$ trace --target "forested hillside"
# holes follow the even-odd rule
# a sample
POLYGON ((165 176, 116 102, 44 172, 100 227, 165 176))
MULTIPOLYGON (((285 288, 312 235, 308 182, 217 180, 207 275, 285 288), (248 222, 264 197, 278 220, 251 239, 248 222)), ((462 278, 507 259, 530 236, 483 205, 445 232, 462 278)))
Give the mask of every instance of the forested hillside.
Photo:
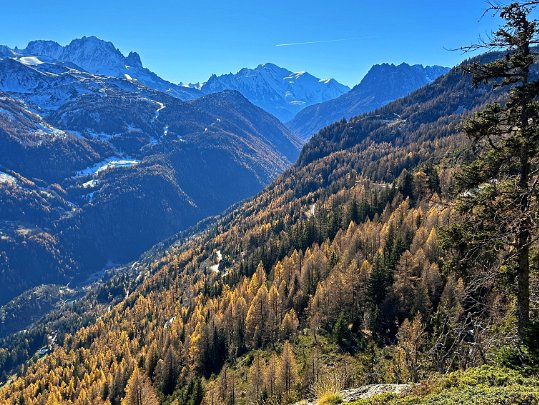
MULTIPOLYGON (((511 101, 526 93, 532 106, 538 88, 530 75, 524 84, 508 79, 508 85, 495 91, 489 81, 474 83, 470 71, 512 67, 508 75, 526 72, 534 60, 528 56, 516 59, 492 54, 471 60, 409 96, 369 114, 333 124, 316 135, 303 150, 299 162, 258 195, 216 222, 209 230, 170 247, 165 254, 152 261, 135 281, 118 277, 114 286, 124 299, 57 346, 51 353, 28 365, 21 376, 12 379, 0 391, 0 398, 8 403, 43 404, 47 403, 140 404, 289 403, 315 397, 318 403, 339 403, 341 389, 367 384, 411 382, 404 394, 384 394, 371 402, 446 403, 537 403, 537 330, 520 330, 520 295, 515 293, 515 260, 496 262, 504 243, 478 243, 495 234, 479 217, 499 209, 498 182, 482 180, 500 167, 476 164, 478 155, 485 159, 471 135, 485 127, 508 128, 494 118, 506 107, 511 113, 511 101), (462 254, 471 264, 468 245, 488 260, 474 266, 493 265, 483 271, 458 266, 462 254), (455 202, 482 196, 480 212, 470 212, 455 202), (475 176, 470 191, 463 191, 462 165, 475 176), (476 117, 464 126, 463 118, 476 117), (463 224, 462 217, 476 222, 463 224)), ((537 229, 528 225, 531 255, 529 302, 538 300, 537 229)), ((532 183, 537 185, 537 155, 533 145, 528 148, 532 183)), ((514 174, 514 165, 506 166, 508 142, 498 156, 505 173, 514 174)), ((536 105, 521 124, 526 129, 538 117, 536 105)), ((487 138, 493 147, 510 138, 501 130, 496 138, 487 138)), ((508 16, 522 18, 522 8, 515 7, 508 16)), ((536 207, 537 195, 533 189, 528 205, 536 207)), ((513 124, 508 133, 521 133, 513 124)))
MULTIPOLYGON (((165 94, 142 88, 138 94, 110 87, 106 82, 112 78, 91 76, 83 82, 106 83, 96 93, 77 96, 68 91, 72 98, 50 113, 38 115, 39 107, 15 94, 10 96, 0 90, 0 236, 0 280, 5 286, 0 291, 0 306, 23 292, 40 284, 79 282, 111 265, 128 262, 159 241, 193 225, 201 219, 218 213, 240 200, 253 196, 297 159, 301 142, 274 117, 248 102, 240 93, 231 91, 213 94, 186 103, 165 94)), ((52 82, 40 89, 44 94, 51 87, 58 92, 61 79, 40 74, 52 82)), ((21 330, 28 324, 20 318, 21 330)), ((24 95, 39 94, 38 89, 24 95)))

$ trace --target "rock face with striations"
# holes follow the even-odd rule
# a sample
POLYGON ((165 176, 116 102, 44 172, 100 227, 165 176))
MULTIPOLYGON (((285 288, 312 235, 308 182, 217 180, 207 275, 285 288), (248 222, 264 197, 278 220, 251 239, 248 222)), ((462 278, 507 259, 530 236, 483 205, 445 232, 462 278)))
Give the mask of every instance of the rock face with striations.
POLYGON ((390 102, 407 95, 419 88, 430 83, 440 76, 448 72, 449 68, 438 66, 409 65, 405 63, 395 65, 387 63, 373 66, 359 84, 354 87, 351 91, 335 99, 307 107, 301 111, 287 124, 291 130, 304 140, 308 139, 322 128, 343 118, 347 119, 376 109, 390 102))

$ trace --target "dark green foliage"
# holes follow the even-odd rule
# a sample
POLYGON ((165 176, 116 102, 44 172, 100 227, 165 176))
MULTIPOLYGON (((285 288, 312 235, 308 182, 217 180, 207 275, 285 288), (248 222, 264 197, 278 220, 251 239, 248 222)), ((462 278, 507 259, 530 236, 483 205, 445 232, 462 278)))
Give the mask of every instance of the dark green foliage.
POLYGON ((333 327, 332 336, 336 344, 344 351, 351 352, 354 346, 353 337, 349 327, 349 323, 345 318, 343 313, 341 312, 336 322, 333 327))
POLYGON ((413 178, 411 173, 407 170, 406 169, 400 179, 399 190, 399 191, 404 197, 408 197, 413 198, 413 178))
MULTIPOLYGON (((537 237, 537 228, 534 222, 539 213, 539 204, 536 188, 539 166, 539 81, 532 75, 537 56, 533 47, 539 37, 538 22, 530 18, 535 2, 511 3, 507 6, 493 5, 492 10, 504 20, 504 24, 494 35, 492 39, 479 46, 491 49, 502 49, 506 56, 485 64, 475 63, 464 66, 465 70, 473 74, 475 83, 493 83, 496 87, 510 86, 507 96, 503 103, 491 103, 464 124, 464 129, 471 141, 474 153, 471 162, 464 166, 457 178, 458 208, 462 216, 462 224, 454 226, 447 230, 444 238, 445 246, 451 248, 455 258, 451 263, 455 271, 480 280, 488 272, 493 272, 499 276, 498 280, 515 288, 517 299, 517 314, 519 338, 523 342, 530 315, 530 256, 537 237)), ((495 284, 491 281, 482 287, 486 290, 493 288, 495 284)), ((466 49, 477 49, 473 46, 466 49)))
POLYGON ((370 327, 373 333, 373 337, 377 342, 382 344, 388 340, 393 339, 396 332, 394 320, 395 310, 389 291, 392 281, 391 271, 384 262, 384 258, 378 256, 375 260, 372 273, 368 285, 368 300, 372 306, 371 323, 370 327))
POLYGON ((369 285, 368 289, 369 301, 375 306, 380 306, 384 300, 387 293, 387 289, 391 283, 391 279, 386 267, 382 264, 382 259, 379 255, 375 260, 372 274, 369 280, 369 285))
POLYGON ((524 343, 528 351, 529 356, 532 363, 537 367, 539 367, 539 321, 537 321, 528 323, 525 332, 524 339, 524 343))
POLYGON ((204 395, 204 391, 201 380, 200 378, 193 378, 183 387, 175 392, 169 399, 169 401, 176 399, 180 404, 189 405, 199 405, 202 401, 204 395))
POLYGON ((516 369, 528 375, 537 375, 539 372, 539 322, 530 322, 526 328, 523 338, 523 345, 519 346, 505 346, 498 352, 497 360, 500 365, 516 369))
POLYGON ((428 161, 424 168, 424 173, 428 176, 429 186, 430 190, 435 193, 441 193, 440 180, 438 172, 431 161, 428 161))
POLYGON ((176 386, 178 373, 179 371, 176 362, 175 357, 170 347, 165 351, 164 358, 159 360, 156 367, 155 374, 156 375, 155 380, 157 386, 162 393, 166 395, 171 395, 174 391, 176 386))

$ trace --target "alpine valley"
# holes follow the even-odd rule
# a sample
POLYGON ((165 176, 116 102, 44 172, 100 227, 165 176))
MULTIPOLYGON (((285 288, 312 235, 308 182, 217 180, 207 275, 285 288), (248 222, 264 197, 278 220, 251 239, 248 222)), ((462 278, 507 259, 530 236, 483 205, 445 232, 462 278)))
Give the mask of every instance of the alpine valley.
POLYGON ((105 267, 131 260, 155 243, 207 217, 218 213, 237 201, 254 195, 290 165, 298 156, 301 142, 277 119, 251 103, 238 92, 228 91, 206 95, 168 83, 142 67, 139 57, 132 53, 126 58, 110 43, 92 37, 75 40, 63 48, 53 42, 35 41, 22 51, 3 49, 0 64, 0 242, 1 282, 0 303, 4 303, 26 289, 44 283, 67 283, 73 279, 82 280, 105 267))
MULTIPOLYGON (((539 404, 539 51, 539 22, 532 19, 537 1, 508 4, 491 3, 490 12, 501 17, 502 28, 477 47, 463 48, 475 54, 455 67, 381 63, 373 66, 354 88, 268 63, 211 78, 195 85, 169 82, 144 67, 137 52, 125 55, 111 43, 85 36, 64 46, 52 41, 32 41, 23 49, 0 46, 0 404, 200 405, 295 404, 539 404)), ((274 47, 328 45, 349 41, 344 38, 279 44, 274 47)))
MULTIPOLYGON (((0 47, 0 194, 0 260, 2 264, 0 304, 4 304, 27 289, 43 284, 78 284, 93 280, 107 268, 131 261, 154 244, 257 193, 297 159, 302 141, 267 110, 282 118, 289 118, 303 107, 341 96, 349 89, 333 80, 320 80, 307 73, 294 73, 271 64, 260 65, 255 69, 243 69, 235 75, 214 76, 197 88, 169 83, 144 67, 135 51, 125 57, 113 44, 94 37, 84 37, 64 46, 52 41, 31 41, 25 49, 0 47)), ((374 67, 366 78, 348 94, 358 94, 357 88, 367 88, 362 93, 380 91, 386 101, 408 93, 446 70, 403 65, 385 71, 374 67)), ((348 111, 350 97, 340 101, 335 111, 348 111)), ((379 100, 361 107, 365 112, 384 103, 379 100)), ((27 326, 21 317, 20 328, 27 326)))

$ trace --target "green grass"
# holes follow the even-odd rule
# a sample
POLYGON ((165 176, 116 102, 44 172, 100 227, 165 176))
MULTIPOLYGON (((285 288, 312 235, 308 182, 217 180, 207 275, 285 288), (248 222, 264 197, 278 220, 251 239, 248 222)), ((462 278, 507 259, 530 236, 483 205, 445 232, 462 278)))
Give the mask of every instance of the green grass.
POLYGON ((384 394, 368 399, 354 402, 358 405, 363 404, 457 404, 461 405, 472 404, 539 404, 539 378, 526 377, 516 371, 505 368, 484 366, 436 377, 421 383, 410 392, 399 396, 395 394, 384 394))
POLYGON ((330 393, 322 396, 318 399, 317 398, 316 404, 319 405, 332 405, 339 404, 342 402, 342 398, 340 394, 336 393, 330 393))

